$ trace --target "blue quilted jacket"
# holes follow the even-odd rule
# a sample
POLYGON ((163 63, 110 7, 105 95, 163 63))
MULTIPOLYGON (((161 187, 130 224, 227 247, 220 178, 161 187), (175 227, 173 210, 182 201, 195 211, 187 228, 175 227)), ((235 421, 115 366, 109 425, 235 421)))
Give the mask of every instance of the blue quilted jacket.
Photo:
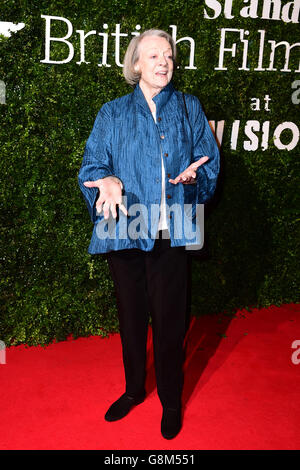
POLYGON ((172 81, 153 98, 156 105, 156 123, 141 89, 138 84, 133 92, 103 105, 98 113, 92 130, 85 147, 82 165, 79 172, 78 181, 89 211, 94 227, 88 251, 93 254, 125 249, 136 248, 146 251, 152 250, 157 233, 162 185, 161 157, 163 159, 165 170, 165 193, 171 246, 200 246, 203 242, 203 224, 200 223, 203 217, 203 206, 212 196, 215 190, 219 169, 219 153, 217 144, 197 97, 185 93, 185 104, 183 94, 175 89, 172 81), (110 216, 106 221, 102 213, 98 214, 95 208, 98 192, 98 188, 87 188, 82 184, 86 181, 93 181, 112 175, 117 176, 123 183, 123 200, 128 212, 127 217, 119 209, 117 220, 110 216), (197 169, 196 184, 170 184, 169 179, 177 176, 191 164, 203 156, 208 156, 209 160, 197 169))

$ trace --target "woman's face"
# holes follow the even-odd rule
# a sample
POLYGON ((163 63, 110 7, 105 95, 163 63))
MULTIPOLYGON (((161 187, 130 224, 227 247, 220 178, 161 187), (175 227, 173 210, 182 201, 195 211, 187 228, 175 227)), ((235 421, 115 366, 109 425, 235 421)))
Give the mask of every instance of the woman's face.
POLYGON ((142 86, 146 86, 150 92, 150 90, 157 93, 169 83, 173 74, 173 64, 172 49, 170 44, 165 38, 157 36, 147 36, 139 43, 139 59, 135 65, 141 73, 140 84, 142 86))

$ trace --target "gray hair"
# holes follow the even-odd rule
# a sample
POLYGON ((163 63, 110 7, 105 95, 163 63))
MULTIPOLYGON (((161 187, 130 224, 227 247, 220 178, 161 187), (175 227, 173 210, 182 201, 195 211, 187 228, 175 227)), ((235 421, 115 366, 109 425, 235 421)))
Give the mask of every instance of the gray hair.
POLYGON ((139 59, 139 45, 143 38, 147 36, 156 36, 165 38, 169 43, 172 49, 173 61, 175 70, 176 52, 176 44, 172 37, 166 32, 162 30, 156 29, 150 29, 143 32, 142 34, 131 39, 125 54, 124 61, 123 74, 127 83, 134 86, 140 81, 141 73, 134 70, 134 66, 139 59))

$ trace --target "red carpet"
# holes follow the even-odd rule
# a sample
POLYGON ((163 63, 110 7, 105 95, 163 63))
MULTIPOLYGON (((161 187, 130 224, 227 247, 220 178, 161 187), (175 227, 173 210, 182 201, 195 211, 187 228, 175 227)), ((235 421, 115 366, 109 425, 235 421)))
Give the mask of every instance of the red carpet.
POLYGON ((184 402, 185 406, 184 423, 180 434, 170 442, 163 439, 160 433, 161 406, 156 393, 152 354, 149 358, 147 385, 148 396, 145 402, 134 409, 129 415, 119 422, 107 423, 103 417, 109 405, 124 392, 124 383, 119 335, 113 335, 106 339, 98 337, 81 338, 53 344, 45 348, 20 346, 8 348, 6 352, 6 364, 0 365, 1 386, 0 449, 127 449, 187 450, 202 449, 251 450, 300 449, 299 423, 300 419, 300 364, 292 363, 292 343, 300 338, 300 305, 287 305, 259 310, 238 312, 234 318, 224 315, 202 317, 192 322, 189 334, 185 372, 184 402))

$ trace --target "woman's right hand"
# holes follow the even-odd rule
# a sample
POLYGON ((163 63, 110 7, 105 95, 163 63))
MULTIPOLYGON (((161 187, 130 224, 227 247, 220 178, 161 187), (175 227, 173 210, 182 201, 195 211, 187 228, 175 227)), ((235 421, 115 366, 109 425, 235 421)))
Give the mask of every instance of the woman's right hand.
POLYGON ((102 179, 99 179, 95 181, 87 181, 82 184, 87 187, 91 188, 96 186, 99 190, 99 197, 96 202, 96 209, 98 213, 101 213, 103 208, 104 219, 109 219, 109 209, 111 211, 113 218, 117 218, 117 213, 116 206, 118 205, 120 209, 126 215, 128 215, 127 211, 125 207, 122 203, 122 185, 121 181, 117 178, 113 176, 109 176, 102 179))

